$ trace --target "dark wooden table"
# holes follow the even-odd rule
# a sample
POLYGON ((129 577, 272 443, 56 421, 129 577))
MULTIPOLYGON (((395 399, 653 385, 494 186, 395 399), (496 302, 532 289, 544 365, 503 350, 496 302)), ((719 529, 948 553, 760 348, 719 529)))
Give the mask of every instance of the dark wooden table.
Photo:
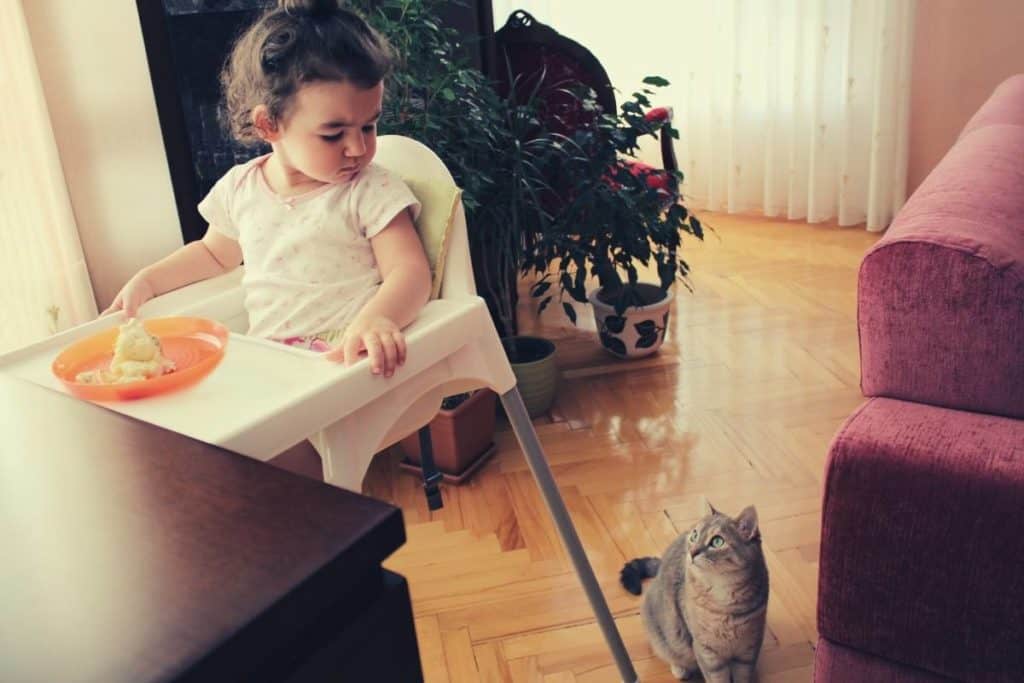
POLYGON ((407 585, 402 577, 382 569, 380 563, 406 540, 400 510, 386 504, 300 477, 37 386, 0 375, 0 681, 23 683, 194 681, 422 681, 407 585))

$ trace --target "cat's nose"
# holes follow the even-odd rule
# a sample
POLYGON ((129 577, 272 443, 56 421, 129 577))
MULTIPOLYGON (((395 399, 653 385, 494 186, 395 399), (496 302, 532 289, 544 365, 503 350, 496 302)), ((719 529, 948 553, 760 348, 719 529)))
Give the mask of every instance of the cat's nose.
POLYGON ((689 553, 692 559, 695 559, 701 552, 703 548, 699 545, 694 544, 689 550, 689 553))

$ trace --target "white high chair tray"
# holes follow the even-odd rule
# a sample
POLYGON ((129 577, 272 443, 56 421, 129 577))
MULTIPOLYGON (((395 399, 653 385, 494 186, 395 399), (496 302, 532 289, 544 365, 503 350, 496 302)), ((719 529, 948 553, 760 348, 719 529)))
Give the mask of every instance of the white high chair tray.
MULTIPOLYGON (((222 362, 206 377, 194 385, 172 393, 131 401, 96 403, 102 407, 265 461, 410 379, 437 363, 438 348, 453 353, 473 338, 465 332, 491 324, 481 299, 431 301, 422 311, 416 322, 407 329, 408 359, 391 379, 373 375, 365 358, 350 368, 328 361, 321 354, 231 332, 222 362)), ((107 316, 0 357, 0 372, 64 393, 68 392, 51 371, 51 363, 58 353, 74 341, 109 328, 123 320, 118 316, 107 316)))

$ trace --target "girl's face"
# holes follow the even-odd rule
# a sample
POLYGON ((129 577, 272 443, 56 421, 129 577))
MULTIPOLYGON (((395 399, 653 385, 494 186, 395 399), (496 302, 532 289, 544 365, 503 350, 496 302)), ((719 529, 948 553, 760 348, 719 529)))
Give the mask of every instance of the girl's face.
POLYGON ((372 161, 376 150, 376 125, 381 112, 383 89, 382 82, 366 90, 346 81, 320 81, 305 85, 297 92, 291 105, 274 134, 268 138, 288 169, 312 180, 327 183, 347 182, 372 161))

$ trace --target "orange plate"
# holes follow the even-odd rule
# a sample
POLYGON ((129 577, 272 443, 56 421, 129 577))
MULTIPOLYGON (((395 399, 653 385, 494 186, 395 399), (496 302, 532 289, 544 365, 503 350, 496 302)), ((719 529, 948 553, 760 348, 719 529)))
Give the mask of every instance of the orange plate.
POLYGON ((160 339, 164 355, 175 363, 176 371, 154 378, 121 384, 83 384, 75 380, 78 374, 85 371, 108 368, 113 356, 113 348, 119 332, 118 326, 74 343, 61 352, 52 362, 52 372, 61 380, 71 393, 81 398, 96 401, 113 401, 137 399, 169 392, 194 384, 212 371, 222 360, 229 336, 227 328, 215 321, 201 318, 179 317, 147 319, 143 323, 146 330, 160 339))

